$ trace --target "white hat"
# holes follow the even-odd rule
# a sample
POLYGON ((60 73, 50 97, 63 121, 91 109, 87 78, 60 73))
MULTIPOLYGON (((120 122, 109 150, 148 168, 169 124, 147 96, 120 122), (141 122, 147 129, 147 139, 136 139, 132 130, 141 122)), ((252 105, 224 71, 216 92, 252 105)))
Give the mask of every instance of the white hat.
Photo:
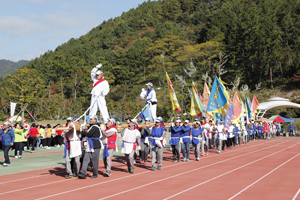
POLYGON ((158 117, 156 118, 160 120, 163 121, 163 118, 161 117, 158 117))
POLYGON ((117 124, 116 123, 115 119, 112 118, 107 120, 109 121, 113 124, 117 124))
POLYGON ((6 122, 2 125, 6 125, 10 126, 10 123, 8 122, 6 122))
POLYGON ((72 121, 74 119, 72 117, 68 117, 67 120, 68 121, 72 121))
POLYGON ((153 84, 150 82, 145 85, 148 86, 148 85, 152 87, 153 87, 153 84))
POLYGON ((94 119, 98 120, 98 119, 97 115, 93 115, 89 117, 91 118, 89 119, 94 119))
POLYGON ((185 123, 189 123, 189 120, 186 119, 184 122, 185 123))
POLYGON ((97 72, 96 70, 96 75, 102 75, 104 73, 102 71, 98 70, 97 72))
POLYGON ((195 121, 195 124, 201 125, 200 121, 196 120, 198 121, 195 121))
POLYGON ((150 121, 150 118, 147 117, 146 119, 145 117, 145 121, 150 121))
POLYGON ((178 119, 174 122, 179 123, 183 122, 179 119, 178 119))
POLYGON ((137 119, 131 119, 130 121, 136 125, 137 125, 138 122, 137 119))

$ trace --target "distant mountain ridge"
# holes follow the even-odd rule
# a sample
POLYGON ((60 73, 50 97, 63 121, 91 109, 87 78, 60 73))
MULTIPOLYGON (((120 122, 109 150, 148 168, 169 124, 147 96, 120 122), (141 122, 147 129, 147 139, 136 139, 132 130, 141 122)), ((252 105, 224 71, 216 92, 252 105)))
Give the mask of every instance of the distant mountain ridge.
POLYGON ((0 59, 0 76, 4 77, 7 75, 5 74, 10 74, 14 72, 23 66, 28 64, 30 61, 25 60, 21 60, 17 62, 15 62, 3 59, 0 59))

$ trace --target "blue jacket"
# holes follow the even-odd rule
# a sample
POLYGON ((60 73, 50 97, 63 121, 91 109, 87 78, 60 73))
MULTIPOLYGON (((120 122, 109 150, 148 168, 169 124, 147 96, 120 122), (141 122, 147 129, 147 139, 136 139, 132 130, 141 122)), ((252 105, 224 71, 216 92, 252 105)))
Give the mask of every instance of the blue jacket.
POLYGON ((15 138, 13 130, 12 130, 9 128, 7 132, 4 135, 4 131, 3 128, 0 132, 0 135, 2 135, 2 145, 5 146, 10 146, 12 142, 13 143, 15 139, 15 138))
POLYGON ((202 135, 203 130, 204 129, 200 128, 197 130, 194 128, 191 129, 192 137, 193 137, 191 142, 193 143, 191 144, 199 144, 200 142, 200 140, 198 138, 201 133, 202 135))
POLYGON ((258 126, 257 129, 258 130, 258 134, 262 134, 263 130, 263 127, 262 126, 258 126))
POLYGON ((289 127, 290 132, 292 130, 294 130, 294 125, 291 124, 289 127))
MULTIPOLYGON (((190 126, 182 126, 182 131, 180 135, 180 137, 189 136, 190 136, 191 130, 190 126)), ((182 138, 183 143, 190 142, 190 138, 189 138, 185 137, 187 138, 182 138)))
POLYGON ((173 126, 175 127, 170 127, 169 130, 170 133, 171 131, 171 136, 169 144, 172 145, 177 145, 179 144, 179 140, 180 134, 182 131, 182 127, 180 126, 173 126))

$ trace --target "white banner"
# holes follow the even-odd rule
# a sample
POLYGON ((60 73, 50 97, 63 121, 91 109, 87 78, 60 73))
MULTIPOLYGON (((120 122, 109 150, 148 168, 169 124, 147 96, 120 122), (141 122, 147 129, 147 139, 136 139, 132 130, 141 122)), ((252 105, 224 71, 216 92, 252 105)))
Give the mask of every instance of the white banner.
POLYGON ((16 105, 16 103, 10 102, 10 106, 11 116, 14 116, 16 105))

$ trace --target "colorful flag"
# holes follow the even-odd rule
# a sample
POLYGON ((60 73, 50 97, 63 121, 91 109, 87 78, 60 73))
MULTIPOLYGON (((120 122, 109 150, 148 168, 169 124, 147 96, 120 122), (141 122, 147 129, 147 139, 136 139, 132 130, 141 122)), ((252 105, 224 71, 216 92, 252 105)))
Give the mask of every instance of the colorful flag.
POLYGON ((245 128, 244 127, 244 122, 245 124, 244 120, 245 122, 244 115, 244 110, 245 112, 244 108, 244 104, 241 100, 241 111, 242 109, 241 116, 241 129, 245 128))
POLYGON ((253 96, 252 105, 252 110, 253 116, 252 116, 255 120, 255 114, 257 111, 257 109, 259 105, 258 101, 255 95, 253 96))
POLYGON ((251 119, 252 117, 252 108, 250 100, 251 99, 247 96, 246 98, 247 112, 249 118, 251 119))
POLYGON ((196 92, 195 88, 194 86, 191 92, 192 93, 191 98, 191 111, 190 109, 191 116, 202 116, 201 103, 200 99, 196 92))
POLYGON ((226 110, 226 113, 224 125, 225 128, 229 128, 229 123, 231 122, 231 118, 233 114, 233 105, 231 102, 228 107, 229 107, 229 110, 226 110))
POLYGON ((209 89, 206 82, 204 84, 203 94, 203 98, 202 103, 203 101, 204 110, 207 110, 207 106, 209 101, 210 93, 209 89))
POLYGON ((239 93, 235 92, 232 102, 233 106, 233 113, 231 119, 231 120, 237 124, 240 120, 240 117, 242 113, 242 109, 241 104, 239 100, 238 94, 239 93))
POLYGON ((222 108, 228 109, 227 107, 229 103, 228 100, 229 100, 228 95, 223 85, 219 80, 216 76, 211 90, 211 94, 209 100, 207 108, 207 112, 210 113, 212 112, 219 113, 226 115, 226 113, 224 109, 222 108))
POLYGON ((172 110, 176 110, 176 114, 178 114, 181 110, 180 106, 176 97, 176 95, 172 85, 172 83, 167 73, 166 72, 166 76, 168 83, 170 94, 171 102, 172 106, 172 110))

